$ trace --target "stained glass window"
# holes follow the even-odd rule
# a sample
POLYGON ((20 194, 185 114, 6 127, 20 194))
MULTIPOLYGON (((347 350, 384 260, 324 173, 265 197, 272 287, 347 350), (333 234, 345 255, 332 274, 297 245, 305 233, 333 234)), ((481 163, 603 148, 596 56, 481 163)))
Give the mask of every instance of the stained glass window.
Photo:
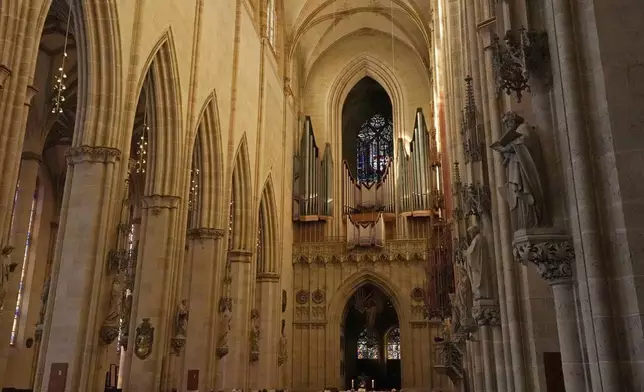
POLYGON ((357 355, 358 359, 379 359, 379 349, 378 338, 375 332, 370 331, 365 328, 358 336, 357 345, 357 355))
POLYGON ((26 243, 23 258, 20 280, 18 288, 18 292, 13 321, 10 338, 10 345, 15 345, 17 338, 17 332, 22 306, 22 302, 24 295, 24 283, 28 257, 32 243, 33 231, 32 233, 35 216, 36 202, 36 194, 34 193, 31 206, 26 243))
POLYGON ((275 35, 276 37, 275 31, 276 17, 275 0, 267 0, 267 11, 266 30, 266 34, 268 39, 271 46, 275 47, 275 35))
POLYGON ((384 176, 388 163, 393 157, 393 123, 391 119, 386 119, 381 114, 376 114, 363 124, 357 136, 357 162, 358 180, 362 183, 367 183, 378 182, 384 176))
POLYGON ((386 336, 387 359, 401 359, 400 352, 400 330, 398 326, 394 328, 390 329, 386 336))

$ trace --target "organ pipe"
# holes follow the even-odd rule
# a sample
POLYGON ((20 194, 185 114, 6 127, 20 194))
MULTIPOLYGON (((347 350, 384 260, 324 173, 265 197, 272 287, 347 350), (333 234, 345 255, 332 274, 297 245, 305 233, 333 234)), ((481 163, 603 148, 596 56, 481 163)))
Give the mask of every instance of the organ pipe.
POLYGON ((299 154, 294 156, 294 204, 293 220, 315 221, 332 215, 333 207, 332 183, 333 163, 330 145, 325 146, 324 157, 320 159, 318 146, 317 146, 310 117, 307 116, 304 123, 304 129, 300 143, 299 154))
POLYGON ((381 180, 377 183, 363 184, 354 178, 346 161, 343 161, 343 214, 348 215, 361 212, 374 211, 378 211, 388 213, 395 213, 395 208, 394 201, 395 179, 392 161, 389 161, 383 175, 381 180))

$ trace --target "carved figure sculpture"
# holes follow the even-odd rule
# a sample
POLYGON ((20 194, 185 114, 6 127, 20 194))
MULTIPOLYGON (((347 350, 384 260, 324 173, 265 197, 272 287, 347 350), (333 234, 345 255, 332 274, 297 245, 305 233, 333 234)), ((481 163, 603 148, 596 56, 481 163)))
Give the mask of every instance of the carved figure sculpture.
POLYGON ((187 335, 187 331, 189 315, 188 304, 187 300, 183 299, 178 307, 176 319, 176 326, 177 336, 186 337, 187 335))
POLYGON ((492 269, 491 262, 485 238, 481 233, 477 224, 468 227, 468 234, 472 239, 468 247, 465 252, 465 257, 467 261, 467 268, 468 276, 471 284, 473 299, 487 298, 485 299, 493 298, 492 269))
POLYGON ((121 281, 117 275, 113 280, 110 294, 109 309, 108 315, 105 321, 106 324, 118 324, 119 317, 121 312, 122 296, 123 292, 122 291, 121 281))
POLYGON ((217 346, 217 351, 219 356, 221 357, 225 356, 228 352, 228 348, 227 339, 231 326, 232 313, 231 309, 226 307, 221 311, 220 315, 219 338, 217 346))
POLYGON ((43 287, 40 298, 41 300, 41 307, 39 315, 39 320, 37 324, 40 325, 44 324, 45 317, 48 300, 50 285, 51 281, 51 277, 48 277, 43 286, 43 287))
POLYGON ((502 196, 508 204, 511 212, 512 225, 515 230, 533 228, 542 225, 545 219, 545 200, 542 177, 539 171, 543 169, 541 148, 538 135, 534 132, 534 128, 525 123, 523 118, 514 112, 508 112, 503 117, 503 125, 505 133, 500 140, 494 143, 491 147, 503 155, 503 164, 506 169, 507 183, 498 189, 502 196))
POLYGON ((459 322, 462 327, 465 327, 471 324, 471 313, 473 301, 472 298, 471 284, 465 267, 461 264, 455 264, 456 288, 456 303, 459 309, 458 310, 460 318, 459 322))
POLYGON ((461 324, 460 325, 461 319, 461 314, 460 312, 463 305, 458 303, 460 297, 455 294, 457 293, 450 293, 449 296, 452 312, 451 319, 453 327, 453 332, 460 330, 461 324))
POLYGON ((259 350, 260 328, 260 315, 258 310, 254 309, 251 312, 251 320, 250 343, 250 347, 251 361, 256 362, 259 358, 259 350))

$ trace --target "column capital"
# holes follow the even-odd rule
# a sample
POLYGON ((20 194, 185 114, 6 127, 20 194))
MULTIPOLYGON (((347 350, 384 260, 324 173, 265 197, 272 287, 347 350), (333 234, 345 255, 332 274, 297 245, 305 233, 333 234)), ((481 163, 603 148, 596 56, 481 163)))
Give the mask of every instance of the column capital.
POLYGON ((272 282, 276 283, 279 282, 280 276, 278 273, 266 272, 262 273, 257 274, 257 276, 256 280, 259 282, 272 282))
POLYGON ((571 237, 561 230, 550 228, 537 228, 539 229, 519 230, 515 233, 513 244, 513 252, 516 260, 523 263, 531 263, 536 265, 541 277, 552 285, 572 282, 573 274, 572 265, 575 258, 574 248, 571 244, 571 237))
POLYGON ((1 91, 4 87, 5 82, 8 80, 11 75, 11 70, 6 65, 2 64, 0 64, 0 89, 1 91))
POLYGON ((153 215, 158 215, 161 211, 165 209, 169 210, 178 208, 180 201, 180 197, 169 195, 164 195, 155 194, 151 195, 143 196, 141 200, 142 202, 142 210, 152 210, 153 215))
POLYGON ((21 154, 21 160, 26 161, 36 161, 39 163, 43 162, 42 161, 42 157, 41 155, 34 152, 26 151, 21 154))
POLYGON ((472 314, 475 321, 480 326, 500 325, 501 321, 500 316, 500 311, 498 303, 494 300, 486 299, 479 299, 474 301, 474 305, 472 309, 472 314))
POLYGON ((121 155, 121 151, 115 148, 110 147, 81 145, 81 146, 70 147, 65 153, 67 164, 71 166, 85 162, 96 163, 114 163, 120 160, 121 155))
POLYGON ((253 253, 252 251, 238 249, 228 250, 228 259, 230 262, 249 263, 252 261, 252 257, 253 253))
POLYGON ((222 229, 210 228, 206 228, 202 227, 200 228, 196 228, 188 229, 187 234, 188 239, 220 239, 224 237, 225 231, 222 229))

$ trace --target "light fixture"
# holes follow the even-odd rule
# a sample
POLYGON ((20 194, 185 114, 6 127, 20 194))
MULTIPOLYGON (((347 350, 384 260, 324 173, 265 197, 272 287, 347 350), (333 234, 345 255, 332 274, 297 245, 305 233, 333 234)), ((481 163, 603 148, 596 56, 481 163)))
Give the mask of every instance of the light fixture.
POLYGON ((65 71, 65 61, 68 56, 67 49, 71 16, 71 7, 68 14, 67 23, 64 43, 63 50, 63 54, 60 67, 58 69, 58 73, 55 78, 55 82, 53 87, 54 93, 52 111, 50 111, 54 114, 61 114, 63 111, 62 106, 65 101, 64 91, 66 90, 65 82, 67 78, 65 71))
POLYGON ((144 119, 141 133, 140 137, 137 143, 137 157, 135 163, 135 173, 140 174, 144 174, 146 170, 146 163, 148 140, 148 133, 150 128, 147 124, 147 109, 144 115, 144 119))
POLYGON ((199 181, 198 182, 200 172, 199 168, 193 166, 190 172, 190 187, 189 192, 188 207, 189 211, 193 211, 196 207, 198 201, 199 181))

